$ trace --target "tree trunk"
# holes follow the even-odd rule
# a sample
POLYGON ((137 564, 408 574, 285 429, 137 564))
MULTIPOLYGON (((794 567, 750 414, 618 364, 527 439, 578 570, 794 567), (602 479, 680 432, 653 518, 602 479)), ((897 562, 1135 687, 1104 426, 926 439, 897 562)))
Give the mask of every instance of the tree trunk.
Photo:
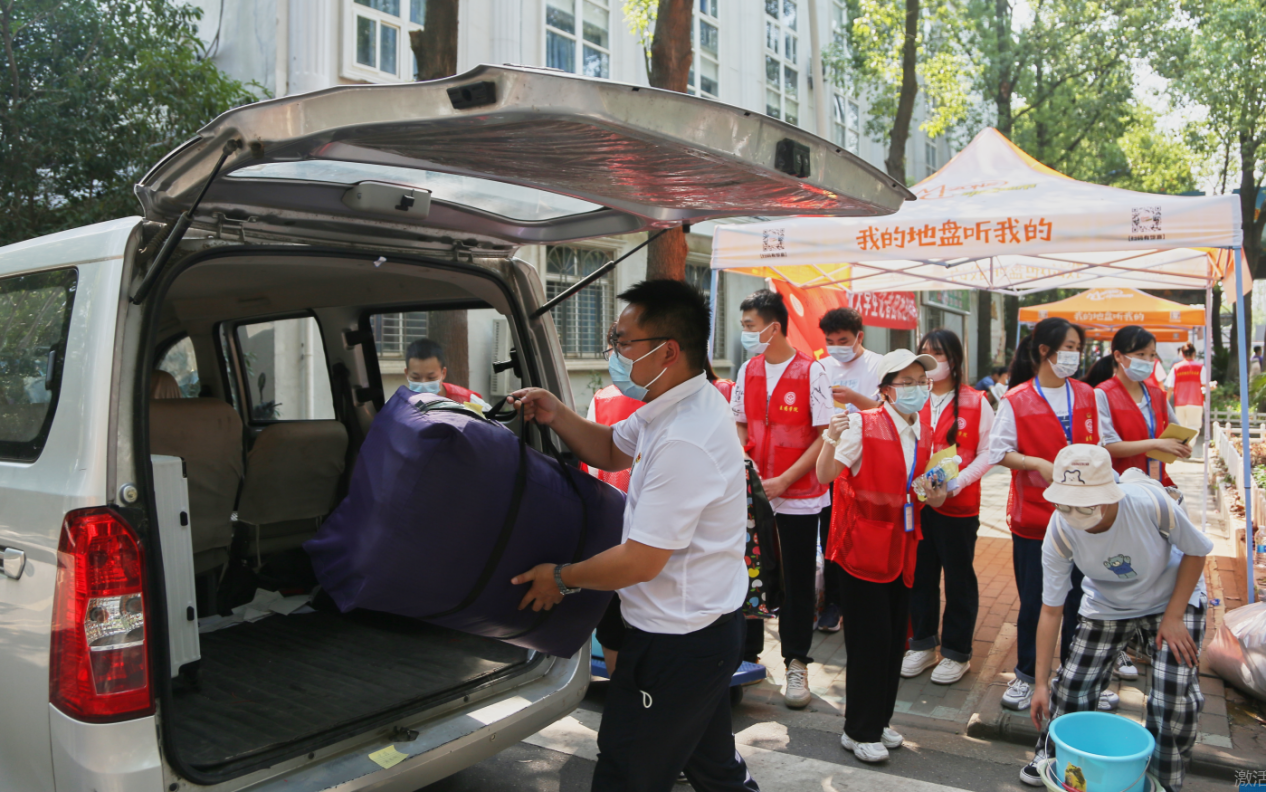
MULTIPOLYGON (((415 57, 418 81, 433 80, 451 76, 457 73, 458 12, 459 0, 427 0, 424 29, 410 32, 410 45, 415 57)), ((447 370, 446 380, 465 387, 470 387, 469 335, 467 311, 463 310, 431 311, 428 318, 428 336, 444 348, 447 370)))
POLYGON ((1210 318, 1211 350, 1206 365, 1210 366, 1212 372, 1212 355, 1222 351, 1224 347, 1222 338, 1221 315, 1222 290, 1216 287, 1212 294, 1212 314, 1210 318))
POLYGON ((920 9, 920 0, 906 0, 905 31, 902 58, 902 82, 897 110, 890 138, 889 150, 885 162, 887 173, 902 183, 906 183, 906 161, 905 154, 915 102, 918 93, 917 70, 918 29, 920 9))
POLYGON ((994 94, 994 101, 996 109, 996 129, 1011 139, 1013 125, 1011 104, 1013 75, 1012 34, 1012 13, 1010 0, 995 0, 994 30, 997 56, 997 83, 994 94))
MULTIPOLYGON (((652 87, 684 93, 688 90, 689 75, 693 56, 691 37, 693 7, 691 0, 659 0, 651 46, 648 79, 652 87)), ((647 279, 685 279, 685 262, 688 251, 684 229, 674 227, 658 237, 647 248, 647 279)))
POLYGON ((1018 323, 1018 313, 1020 306, 1019 297, 1008 295, 1004 297, 1004 310, 1005 314, 1003 347, 1006 351, 1005 363, 1009 366, 1015 352, 1018 323))
POLYGON ((972 381, 976 381, 989 374, 993 366, 993 359, 995 352, 992 346, 991 336, 992 320, 993 296, 991 292, 979 290, 977 300, 977 331, 978 339, 976 359, 977 375, 972 381))
POLYGON ((422 81, 439 79, 457 74, 458 12, 459 0, 427 0, 423 30, 410 32, 410 44, 416 60, 416 79, 422 81))

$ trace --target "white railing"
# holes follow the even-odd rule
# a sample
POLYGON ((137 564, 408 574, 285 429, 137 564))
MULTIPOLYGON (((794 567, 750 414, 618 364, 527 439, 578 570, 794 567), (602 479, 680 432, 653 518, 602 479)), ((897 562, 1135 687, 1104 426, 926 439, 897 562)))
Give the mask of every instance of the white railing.
MULTIPOLYGON (((1241 454, 1235 447, 1232 438, 1239 437, 1239 432, 1228 424, 1212 423, 1213 445, 1217 448, 1217 452, 1234 484, 1242 503, 1245 502, 1245 483, 1243 479, 1243 460, 1241 454)), ((1254 527, 1266 527, 1266 494, 1250 480, 1249 484, 1252 500, 1252 514, 1254 527)), ((1259 424, 1255 430, 1250 424, 1250 434, 1249 439, 1250 445, 1255 438, 1260 440, 1266 437, 1266 424, 1259 424)))

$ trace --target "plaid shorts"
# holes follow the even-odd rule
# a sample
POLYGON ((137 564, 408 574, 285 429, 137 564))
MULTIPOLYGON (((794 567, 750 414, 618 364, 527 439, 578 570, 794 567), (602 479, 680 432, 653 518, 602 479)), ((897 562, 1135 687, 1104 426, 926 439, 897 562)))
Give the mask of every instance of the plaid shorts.
MULTIPOLYGON (((1110 682, 1118 653, 1129 645, 1138 653, 1151 658, 1151 683, 1145 713, 1145 726, 1157 740, 1149 768, 1168 792, 1180 792, 1186 767, 1197 734, 1198 718, 1205 702, 1198 683, 1199 669, 1183 665, 1167 643, 1159 651, 1154 644, 1163 614, 1149 616, 1119 620, 1099 620, 1080 617, 1067 660, 1052 683, 1051 719, 1065 713, 1096 710, 1100 696, 1110 682)), ((1206 610, 1203 602, 1198 606, 1188 605, 1184 615, 1184 623, 1197 647, 1202 644, 1205 628, 1206 610)), ((1046 730, 1042 730, 1035 751, 1046 751, 1046 730)))

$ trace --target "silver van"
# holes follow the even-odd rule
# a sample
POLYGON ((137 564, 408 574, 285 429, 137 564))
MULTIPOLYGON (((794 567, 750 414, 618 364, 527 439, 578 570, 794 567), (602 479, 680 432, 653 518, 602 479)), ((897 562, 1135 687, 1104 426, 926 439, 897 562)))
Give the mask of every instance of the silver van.
POLYGON ((839 148, 774 119, 707 100, 538 69, 484 66, 445 81, 340 88, 249 105, 224 114, 157 164, 136 187, 144 214, 0 248, 0 790, 412 790, 486 758, 565 715, 580 702, 589 681, 587 657, 557 658, 383 614, 338 612, 306 598, 314 583, 301 548, 342 494, 368 426, 384 402, 382 350, 399 340, 399 321, 443 323, 459 313, 494 316, 510 354, 495 363, 502 392, 519 383, 542 386, 571 399, 562 350, 537 272, 514 256, 516 247, 639 232, 728 216, 889 214, 911 196, 902 186, 839 148))

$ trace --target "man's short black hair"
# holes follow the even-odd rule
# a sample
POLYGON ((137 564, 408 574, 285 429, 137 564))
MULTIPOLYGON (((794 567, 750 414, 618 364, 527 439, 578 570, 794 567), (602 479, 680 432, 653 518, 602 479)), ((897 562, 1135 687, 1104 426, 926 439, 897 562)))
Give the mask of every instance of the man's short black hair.
POLYGON ((837 308, 824 313, 819 322, 819 327, 826 335, 845 331, 852 332, 855 336, 863 331, 863 322, 862 315, 853 308, 837 308))
POLYGON ((691 369, 702 370, 706 364, 711 321, 708 303, 701 291, 686 282, 669 279, 655 279, 640 282, 618 295, 621 300, 641 308, 638 325, 651 336, 660 336, 674 340, 678 343, 691 369))
POLYGON ((424 360, 431 358, 436 358, 442 368, 446 367, 446 363, 443 348, 440 344, 428 338, 423 338, 413 341, 407 348, 406 361, 414 358, 424 360))
POLYGON ((784 301, 781 295, 768 289, 761 289, 748 296, 740 305, 740 312, 755 311, 767 324, 775 322, 779 323, 784 334, 786 334, 788 327, 788 312, 784 301))
POLYGON ((1005 366, 1000 365, 993 367, 991 374, 996 380, 996 378, 1007 373, 1009 369, 1005 366))
POLYGON ((1261 345, 1254 345, 1253 347, 1253 351, 1256 352, 1260 352, 1261 350, 1261 345))

